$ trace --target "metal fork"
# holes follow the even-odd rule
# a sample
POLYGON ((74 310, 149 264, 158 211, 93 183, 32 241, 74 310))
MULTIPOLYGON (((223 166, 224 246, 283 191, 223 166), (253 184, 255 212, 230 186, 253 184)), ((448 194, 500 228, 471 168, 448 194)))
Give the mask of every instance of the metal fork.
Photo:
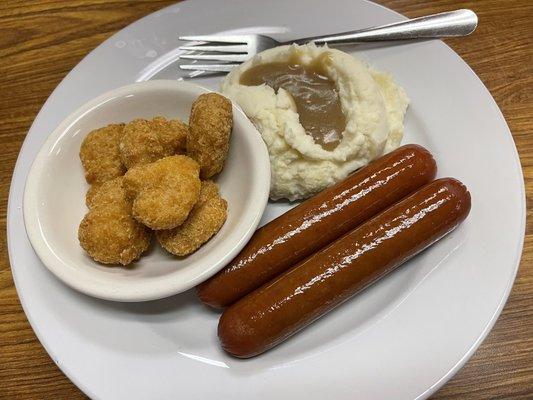
POLYGON ((204 52, 212 52, 216 54, 189 54, 179 55, 180 59, 224 62, 224 64, 195 64, 179 65, 184 70, 219 72, 226 72, 260 52, 273 47, 292 43, 301 44, 309 43, 322 44, 348 44, 368 42, 406 40, 464 36, 468 35, 476 29, 478 21, 476 14, 472 10, 462 9, 412 19, 396 23, 337 34, 304 38, 285 42, 280 42, 270 37, 256 34, 238 35, 215 35, 181 36, 179 40, 186 41, 200 42, 202 43, 180 46, 180 50, 204 52))

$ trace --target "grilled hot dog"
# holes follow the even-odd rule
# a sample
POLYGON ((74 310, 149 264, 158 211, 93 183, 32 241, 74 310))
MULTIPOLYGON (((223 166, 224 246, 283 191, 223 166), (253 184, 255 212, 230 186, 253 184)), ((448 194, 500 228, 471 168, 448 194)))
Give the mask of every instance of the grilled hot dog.
POLYGON ((273 279, 297 263, 368 219, 434 179, 436 172, 436 164, 430 153, 419 145, 406 145, 374 161, 336 185, 327 189, 306 201, 259 229, 240 253, 227 267, 211 278, 197 287, 197 293, 202 302, 217 309, 227 307, 247 294, 273 279))
POLYGON ((270 283, 253 292, 230 307, 223 313, 218 326, 218 334, 223 348, 232 355, 243 358, 255 356, 275 346, 391 271, 419 252, 433 243, 455 228, 468 215, 470 208, 470 194, 458 180, 447 178, 434 181, 342 237, 297 265, 270 283))

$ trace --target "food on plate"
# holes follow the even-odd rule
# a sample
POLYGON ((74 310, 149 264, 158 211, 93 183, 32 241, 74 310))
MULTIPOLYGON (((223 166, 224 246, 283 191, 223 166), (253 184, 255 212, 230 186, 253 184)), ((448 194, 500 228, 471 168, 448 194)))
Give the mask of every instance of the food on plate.
POLYGON ((92 184, 86 194, 85 202, 89 210, 79 225, 78 236, 80 244, 94 260, 106 264, 119 264, 126 265, 138 259, 150 244, 151 229, 155 230, 159 242, 168 252, 180 256, 191 254, 197 250, 221 229, 227 218, 227 202, 221 197, 217 184, 210 180, 200 181, 200 173, 206 179, 222 171, 227 156, 233 121, 231 102, 220 94, 210 93, 198 97, 191 109, 191 134, 186 124, 177 119, 168 120, 162 117, 156 117, 150 120, 136 119, 126 124, 112 124, 90 132, 83 142, 80 151, 80 156, 88 182, 92 184))
POLYGON ((184 256, 194 252, 220 230, 226 219, 227 215, 227 202, 220 196, 218 187, 213 181, 204 181, 202 183, 198 202, 194 206, 187 219, 183 224, 173 229, 156 231, 156 235, 161 246, 171 253, 178 256, 184 256))
POLYGON ((163 158, 149 164, 139 165, 128 170, 124 177, 124 185, 128 197, 133 201, 132 214, 135 219, 152 229, 172 229, 182 224, 186 219, 199 198, 201 182, 199 176, 199 166, 197 162, 185 155, 177 155, 163 158))
POLYGON ((436 164, 430 153, 419 145, 406 145, 372 162, 336 185, 325 190, 287 212, 256 231, 251 239, 236 258, 225 268, 197 287, 197 293, 202 302, 216 308, 223 308, 228 306, 269 281, 374 215, 400 200, 420 187, 434 179, 436 172, 436 164))
POLYGON ((333 151, 339 144, 346 126, 346 118, 343 112, 339 94, 334 81, 327 76, 326 66, 330 61, 328 53, 324 53, 307 65, 303 66, 297 56, 292 59, 280 62, 260 63, 244 71, 240 78, 239 83, 246 86, 259 86, 264 84, 279 92, 280 88, 287 91, 293 104, 291 104, 298 114, 298 119, 306 134, 312 137, 314 143, 320 145, 324 150, 333 151))
POLYGON ((125 174, 126 169, 120 158, 119 143, 122 137, 124 129, 124 124, 113 124, 91 131, 85 138, 82 143, 79 154, 85 173, 85 178, 89 184, 99 184, 125 174))
POLYGON ((89 210, 81 222, 78 231, 78 238, 81 246, 94 260, 104 264, 118 264, 127 265, 139 258, 142 253, 148 249, 150 243, 151 233, 146 227, 135 220, 131 214, 131 202, 127 199, 123 184, 123 177, 119 177, 102 184, 89 192, 86 200, 89 210))
POLYGON ((367 164, 374 159, 398 147, 403 135, 403 119, 408 103, 404 90, 396 84, 390 75, 373 70, 364 62, 341 51, 309 44, 301 46, 296 45, 282 46, 264 51, 230 72, 221 85, 222 93, 238 103, 260 132, 269 150, 272 176, 270 197, 275 200, 283 198, 294 200, 307 198, 343 179, 351 172, 367 164))
POLYGON ((86 193, 86 204, 89 209, 96 205, 100 205, 114 203, 123 203, 127 201, 123 185, 123 177, 117 177, 117 178, 107 181, 100 185, 92 185, 86 193))
POLYGON ((124 133, 119 145, 121 158, 124 165, 129 169, 137 165, 148 164, 164 157, 171 156, 180 153, 184 153, 186 139, 188 132, 188 126, 178 119, 168 120, 160 116, 150 120, 142 119, 136 119, 126 124, 124 128, 124 133))
POLYGON ((232 104, 227 98, 215 93, 201 94, 192 105, 189 121, 190 131, 186 141, 186 146, 187 154, 194 159, 200 164, 202 179, 208 179, 222 170, 228 154, 230 137, 233 125, 232 104))
POLYGON ((300 263, 277 279, 255 291, 230 307, 223 313, 218 326, 218 335, 224 350, 237 357, 247 358, 257 355, 277 345, 394 269, 448 233, 467 217, 470 209, 470 196, 464 185, 455 179, 445 178, 429 183, 421 189, 347 234, 300 263))

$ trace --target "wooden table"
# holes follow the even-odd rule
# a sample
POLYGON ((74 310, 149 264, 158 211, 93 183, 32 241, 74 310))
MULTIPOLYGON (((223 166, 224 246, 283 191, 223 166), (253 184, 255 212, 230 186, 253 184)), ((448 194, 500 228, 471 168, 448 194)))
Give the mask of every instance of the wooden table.
MULTIPOLYGON (((113 33, 139 18, 172 3, 172 0, 71 0, 2 0, 0 4, 0 234, 0 399, 76 399, 85 397, 61 372, 42 348, 29 325, 22 310, 14 287, 8 259, 5 230, 7 201, 11 176, 20 147, 34 118, 48 96, 65 75, 90 51, 113 33)), ((519 151, 524 172, 528 204, 533 196, 533 70, 531 66, 533 59, 533 0, 499 0, 467 1, 445 0, 382 0, 378 2, 411 17, 459 8, 471 8, 477 12, 480 22, 478 30, 469 38, 447 40, 448 44, 466 60, 489 89, 506 117, 519 151)), ((528 220, 522 263, 509 300, 492 332, 463 369, 435 395, 432 399, 524 399, 533 397, 533 240, 532 207, 528 207, 528 220)))

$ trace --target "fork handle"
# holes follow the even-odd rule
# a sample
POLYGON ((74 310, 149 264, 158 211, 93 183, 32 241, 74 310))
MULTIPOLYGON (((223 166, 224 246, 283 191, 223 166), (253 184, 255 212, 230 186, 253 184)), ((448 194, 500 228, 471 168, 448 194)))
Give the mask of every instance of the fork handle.
POLYGON ((323 44, 343 44, 363 42, 383 41, 406 40, 426 38, 436 38, 445 37, 464 36, 468 35, 476 29, 478 21, 476 14, 472 11, 467 9, 463 9, 454 11, 441 13, 412 19, 387 25, 336 34, 305 38, 290 42, 300 44, 308 43, 323 44))

